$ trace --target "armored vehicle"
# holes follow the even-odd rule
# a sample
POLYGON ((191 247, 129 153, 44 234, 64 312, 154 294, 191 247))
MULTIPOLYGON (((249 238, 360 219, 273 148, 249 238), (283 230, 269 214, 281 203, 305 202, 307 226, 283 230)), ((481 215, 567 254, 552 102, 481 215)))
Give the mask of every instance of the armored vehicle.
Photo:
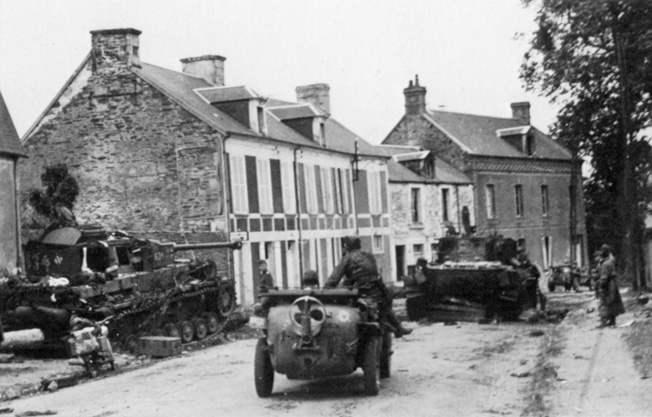
POLYGON ((33 328, 40 328, 48 343, 61 341, 74 326, 78 318, 99 321, 112 316, 109 336, 124 349, 135 349, 137 338, 143 335, 164 335, 180 337, 184 343, 196 339, 200 340, 219 330, 226 317, 233 311, 236 302, 234 280, 225 276, 218 276, 217 263, 208 259, 194 260, 175 259, 174 254, 180 251, 215 249, 231 250, 240 248, 241 242, 218 242, 191 244, 164 243, 134 237, 121 232, 109 233, 97 226, 59 227, 49 231, 38 241, 30 241, 25 246, 27 280, 14 280, 3 284, 0 290, 0 307, 5 332, 33 328))
POLYGON ((250 320, 250 327, 263 328, 265 336, 258 340, 255 354, 254 375, 257 394, 262 398, 272 394, 275 373, 285 374, 289 379, 311 379, 351 374, 358 368, 363 369, 365 394, 376 395, 379 390, 379 379, 390 377, 391 334, 379 320, 372 307, 367 306, 357 289, 305 289, 301 290, 271 290, 266 294, 270 307, 266 317, 253 316, 250 320))
POLYGON ((527 301, 526 289, 528 280, 534 279, 527 268, 522 268, 516 259, 518 253, 516 240, 495 236, 493 237, 446 237, 439 240, 438 261, 423 266, 410 277, 405 279, 407 313, 410 320, 417 320, 426 317, 439 321, 456 320, 474 321, 488 318, 517 319, 527 301))

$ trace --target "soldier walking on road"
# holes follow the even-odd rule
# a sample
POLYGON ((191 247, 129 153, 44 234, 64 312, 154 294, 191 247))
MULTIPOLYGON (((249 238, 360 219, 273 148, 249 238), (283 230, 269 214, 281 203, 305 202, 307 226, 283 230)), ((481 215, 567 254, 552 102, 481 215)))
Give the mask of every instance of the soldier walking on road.
POLYGON ((599 291, 599 313, 601 321, 599 327, 616 326, 616 316, 624 313, 625 311, 616 280, 615 269, 615 259, 608 245, 604 244, 601 248, 601 259, 598 267, 599 279, 598 283, 599 291))

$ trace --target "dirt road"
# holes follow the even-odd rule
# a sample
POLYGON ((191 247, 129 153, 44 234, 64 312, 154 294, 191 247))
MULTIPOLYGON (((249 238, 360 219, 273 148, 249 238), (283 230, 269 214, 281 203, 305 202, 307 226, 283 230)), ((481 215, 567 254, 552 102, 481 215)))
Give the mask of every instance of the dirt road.
MULTIPOLYGON (((16 414, 32 411, 56 411, 57 415, 69 417, 132 416, 268 416, 291 415, 329 416, 493 416, 497 415, 598 416, 643 416, 652 414, 652 402, 649 395, 652 383, 635 372, 629 353, 620 336, 624 328, 592 330, 597 321, 596 312, 586 313, 592 307, 591 294, 587 291, 578 295, 568 293, 551 295, 551 307, 570 306, 574 309, 561 325, 516 323, 488 324, 461 323, 454 325, 410 323, 416 328, 412 334, 395 342, 391 378, 382 381, 379 397, 362 396, 362 372, 350 376, 310 382, 291 381, 277 374, 272 398, 261 399, 256 396, 253 381, 253 359, 255 340, 243 340, 187 354, 177 358, 157 361, 151 366, 47 394, 1 403, 1 407, 12 407, 16 414)), ((626 315, 619 322, 624 323, 629 319, 626 315)))

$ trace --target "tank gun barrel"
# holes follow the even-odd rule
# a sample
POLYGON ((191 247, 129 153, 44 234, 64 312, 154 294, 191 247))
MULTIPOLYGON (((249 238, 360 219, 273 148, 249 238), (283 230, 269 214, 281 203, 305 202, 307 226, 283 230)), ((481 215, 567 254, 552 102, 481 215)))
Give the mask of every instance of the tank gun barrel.
POLYGON ((189 250, 216 249, 219 248, 224 248, 228 249, 237 250, 242 247, 242 240, 235 240, 230 242, 214 242, 206 243, 184 244, 176 244, 172 247, 174 252, 189 250))

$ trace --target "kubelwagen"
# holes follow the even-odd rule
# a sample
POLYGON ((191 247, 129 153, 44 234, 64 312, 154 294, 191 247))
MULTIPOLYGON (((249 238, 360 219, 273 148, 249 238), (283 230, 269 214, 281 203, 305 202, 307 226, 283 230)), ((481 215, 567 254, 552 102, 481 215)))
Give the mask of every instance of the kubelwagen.
POLYGON ((391 347, 391 333, 378 319, 377 311, 373 305, 365 301, 364 296, 355 289, 337 289, 269 290, 264 296, 269 306, 265 317, 251 316, 250 327, 263 329, 264 335, 257 342, 254 367, 255 385, 258 396, 267 398, 272 393, 275 373, 284 374, 290 379, 311 379, 351 374, 358 368, 363 368, 364 392, 369 395, 378 395, 380 378, 390 377, 391 347))

